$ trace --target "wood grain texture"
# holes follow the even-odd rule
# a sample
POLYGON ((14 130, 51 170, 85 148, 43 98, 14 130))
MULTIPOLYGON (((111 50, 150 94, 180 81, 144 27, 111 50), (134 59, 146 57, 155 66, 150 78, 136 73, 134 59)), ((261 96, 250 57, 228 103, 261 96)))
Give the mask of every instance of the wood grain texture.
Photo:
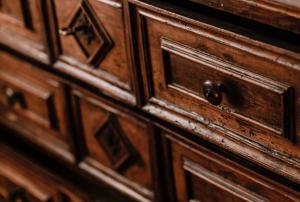
POLYGON ((44 23, 42 13, 42 1, 38 0, 27 0, 17 1, 19 0, 8 1, 4 0, 0 9, 0 19, 1 27, 0 32, 1 38, 0 42, 14 49, 19 50, 23 45, 21 44, 26 44, 37 50, 47 53, 46 40, 46 33, 44 29, 44 23), (14 41, 10 43, 11 39, 14 41))
POLYGON ((25 158, 21 155, 5 145, 1 142, 1 149, 0 154, 1 158, 0 163, 0 199, 4 198, 4 201, 21 202, 65 202, 82 202, 93 201, 87 194, 75 186, 70 184, 60 177, 52 174, 47 170, 37 165, 30 160, 25 158))
MULTIPOLYGON (((129 45, 126 40, 126 26, 124 16, 124 9, 121 2, 113 1, 86 1, 71 0, 67 1, 55 1, 58 20, 58 29, 62 30, 72 27, 75 22, 76 17, 81 9, 92 29, 91 33, 94 37, 89 44, 84 42, 86 39, 85 31, 79 31, 73 36, 62 36, 60 37, 62 52, 61 60, 78 69, 75 71, 86 73, 93 79, 88 79, 88 83, 95 85, 95 83, 89 80, 101 79, 113 85, 124 92, 118 96, 118 94, 112 96, 132 104, 136 104, 135 96, 136 94, 133 79, 131 62, 129 60, 130 55, 127 49, 129 45), (132 96, 127 98, 121 95, 126 93, 132 96)), ((107 95, 107 89, 104 85, 96 84, 97 87, 107 95)), ((83 80, 82 74, 78 73, 76 77, 83 80)))
POLYGON ((73 92, 74 106, 78 122, 78 134, 82 139, 82 161, 79 166, 95 177, 105 181, 110 184, 120 189, 119 183, 126 185, 127 191, 121 189, 130 195, 132 191, 128 190, 131 189, 137 192, 132 197, 141 200, 150 200, 154 197, 153 188, 154 190, 153 179, 153 175, 151 165, 151 143, 150 128, 146 122, 128 114, 122 110, 106 102, 79 89, 74 88, 73 92), (103 179, 98 173, 102 172, 111 177, 111 180, 103 179))
MULTIPOLYGON (((300 32, 299 22, 300 18, 299 11, 300 7, 298 2, 293 0, 247 0, 189 0, 185 2, 192 2, 203 5, 218 9, 224 11, 232 13, 249 19, 267 24, 299 34, 300 32)), ((174 2, 179 2, 174 0, 170 0, 174 2)))
MULTIPOLYGON (((164 119, 175 125, 190 131, 230 150, 238 153, 244 149, 223 142, 223 137, 228 137, 241 144, 245 144, 275 158, 276 163, 283 161, 295 167, 292 175, 274 165, 274 160, 268 163, 263 160, 260 164, 281 173, 294 179, 299 180, 294 174, 299 172, 299 131, 299 117, 297 116, 299 107, 298 98, 299 78, 299 54, 291 51, 253 40, 229 31, 183 16, 184 10, 178 14, 165 9, 137 1, 131 1, 135 23, 136 41, 139 45, 139 53, 140 63, 147 104, 144 109, 154 115, 164 119), (202 84, 207 79, 226 84, 232 87, 231 91, 232 99, 225 93, 224 103, 217 107, 209 104, 203 99, 203 94, 201 90, 202 84), (271 123, 277 119, 280 124, 289 122, 286 135, 290 140, 280 137, 273 126, 265 127, 260 123, 264 122, 262 116, 266 117, 265 121, 271 123), (207 133, 200 133, 206 126, 225 135, 221 137, 213 137, 207 133), (264 110, 260 111, 259 100, 266 103, 268 99, 270 104, 262 104, 264 110), (240 108, 243 103, 249 103, 243 106, 249 106, 248 110, 240 108), (243 110, 247 110, 246 117, 240 116, 243 110), (234 68, 227 72, 229 66, 234 68), (268 107, 277 109, 269 111, 268 107), (238 84, 237 80, 241 79, 241 83, 238 84), (275 93, 280 97, 274 98, 275 93), (278 88, 284 90, 279 93, 278 88), (283 110, 282 112, 274 112, 277 110, 283 110), (280 114, 280 119, 275 118, 280 114), (281 103, 284 99, 286 104, 281 103), (256 105, 251 109, 252 104, 256 105), (248 85, 244 89, 243 85, 248 85), (279 104, 276 108, 276 102, 279 104)), ((248 154, 243 155, 258 163, 258 158, 248 154)))
POLYGON ((25 138, 35 143, 44 147, 48 150, 55 153, 62 158, 72 162, 74 161, 73 150, 73 140, 70 133, 68 121, 68 116, 66 112, 65 87, 64 81, 52 75, 42 72, 31 64, 16 58, 4 52, 0 52, 0 59, 2 61, 0 69, 0 84, 1 88, 0 99, 1 122, 6 124, 18 131, 22 133, 25 138), (8 91, 14 91, 14 93, 19 93, 20 99, 12 103, 9 103, 8 91))
POLYGON ((254 173, 247 169, 242 168, 238 165, 231 162, 229 159, 221 158, 205 149, 200 147, 195 147, 190 142, 186 142, 182 139, 176 139, 173 135, 165 134, 166 139, 165 143, 169 149, 169 158, 171 158, 172 165, 171 169, 173 174, 174 183, 176 191, 177 201, 231 201, 299 201, 299 193, 294 193, 277 183, 261 176, 253 178, 254 177, 254 173))
POLYGON ((0 201, 48 202, 139 201, 171 202, 230 201, 300 201, 300 81, 299 2, 286 0, 86 0, 0 0, 0 123, 0 167, 0 201))

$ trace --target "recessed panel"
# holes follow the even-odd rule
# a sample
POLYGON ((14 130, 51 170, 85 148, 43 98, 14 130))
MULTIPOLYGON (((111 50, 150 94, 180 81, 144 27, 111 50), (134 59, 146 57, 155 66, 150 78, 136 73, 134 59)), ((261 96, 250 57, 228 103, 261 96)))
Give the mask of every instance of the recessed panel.
POLYGON ((46 41, 49 39, 46 39, 46 25, 44 21, 43 13, 48 13, 48 18, 47 19, 51 20, 51 13, 48 9, 48 5, 50 1, 48 2, 40 0, 0 0, 0 22, 1 26, 0 35, 0 42, 27 55, 27 54, 38 59, 48 60, 47 55, 45 54, 48 50, 46 46, 46 41), (40 51, 40 54, 34 53, 36 51, 40 51))
MULTIPOLYGON (((196 97, 199 102, 199 107, 207 103, 203 90, 203 86, 206 81, 210 81, 222 85, 224 90, 221 103, 220 105, 230 113, 235 114, 246 121, 250 119, 274 131, 278 134, 293 140, 294 134, 292 114, 293 104, 293 87, 274 81, 260 75, 247 71, 240 67, 209 54, 177 42, 162 38, 161 43, 164 73, 161 82, 166 82, 166 88, 161 90, 172 95, 172 91, 177 94, 184 96, 196 97)), ((171 98, 165 98, 172 102, 171 98)), ((161 92, 157 91, 158 95, 161 92)))
POLYGON ((183 138, 177 138, 173 135, 164 133, 169 154, 166 158, 170 158, 171 165, 170 172, 174 174, 172 177, 174 181, 176 196, 178 201, 199 202, 197 201, 218 202, 225 202, 238 201, 236 202, 253 201, 265 202, 268 201, 297 201, 299 196, 295 192, 295 195, 287 188, 278 184, 274 181, 268 179, 230 160, 226 157, 223 157, 183 138))
POLYGON ((17 132, 15 134, 21 138, 44 149, 50 153, 52 153, 65 160, 74 161, 73 150, 73 140, 70 134, 68 113, 67 113, 65 87, 64 81, 56 77, 41 70, 31 64, 19 59, 17 59, 10 55, 3 52, 0 56, 1 63, 0 72, 0 123, 17 132))
POLYGON ((64 62, 70 64, 67 73, 79 78, 95 86, 108 95, 126 102, 134 103, 135 101, 133 90, 133 85, 131 72, 132 64, 130 58, 129 44, 126 42, 127 38, 126 31, 126 23, 123 3, 115 0, 101 1, 74 0, 64 1, 56 0, 55 2, 58 20, 58 25, 62 50, 60 59, 64 62), (82 76, 79 72, 83 72, 86 76, 82 76))
POLYGON ((29 7, 28 0, 1 0, 0 3, 0 12, 1 12, 17 20, 21 23, 22 23, 28 28, 32 27, 31 26, 31 14, 29 10, 28 11, 29 7))
MULTIPOLYGON (((85 92, 76 88, 73 91, 73 97, 76 109, 76 115, 78 122, 79 129, 79 134, 82 139, 81 143, 83 148, 83 160, 79 166, 84 169, 98 179, 104 180, 99 173, 103 173, 112 178, 111 180, 126 186, 143 197, 149 198, 153 197, 153 188, 151 164, 152 164, 151 141, 150 128, 146 122, 130 115, 117 107, 100 98, 85 92)), ((111 186, 117 186, 113 182, 111 186)))

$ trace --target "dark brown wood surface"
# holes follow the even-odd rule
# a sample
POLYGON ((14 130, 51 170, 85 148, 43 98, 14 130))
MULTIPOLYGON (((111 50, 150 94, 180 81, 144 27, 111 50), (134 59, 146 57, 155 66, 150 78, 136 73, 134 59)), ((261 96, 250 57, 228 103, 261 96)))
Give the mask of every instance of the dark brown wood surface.
POLYGON ((144 109, 151 113, 205 138, 242 155, 260 164, 297 180, 299 176, 299 129, 299 117, 297 116, 299 108, 298 98, 299 78, 299 54, 294 52, 246 38, 240 35, 179 15, 168 10, 156 7, 137 1, 131 1, 137 6, 131 6, 135 12, 134 17, 136 22, 135 26, 140 50, 140 62, 144 83, 144 87, 148 101, 144 109), (203 84, 206 80, 225 85, 224 100, 219 106, 212 105, 204 98, 202 90, 203 84), (260 160, 255 156, 249 155, 248 151, 242 154, 244 145, 249 146, 250 151, 259 150, 274 159, 269 161, 264 158, 260 160), (292 171, 287 171, 286 168, 278 169, 277 163, 281 165, 281 161, 286 161, 288 166, 292 164, 292 171), (214 136, 202 126, 206 126, 226 135, 214 136), (281 124, 288 124, 278 130, 274 124, 277 120, 281 124))
POLYGON ((1 121, 20 132, 20 134, 33 143, 40 145, 46 149, 55 153, 61 158, 62 158, 74 163, 75 159, 73 152, 73 139, 72 141, 69 125, 69 119, 66 113, 66 96, 65 92, 66 88, 64 81, 48 73, 38 70, 35 66, 31 64, 16 58, 0 50, 1 65, 0 68, 0 87, 1 91, 0 96, 0 105, 1 121))
MULTIPOLYGON (((241 0, 185 0, 185 2, 192 2, 198 4, 207 6, 231 13, 240 16, 256 21, 264 23, 299 34, 300 32, 300 25, 299 27, 300 19, 300 14, 299 16, 300 6, 299 1, 295 0, 241 0)), ((179 2, 181 1, 175 0, 169 0, 175 2, 179 2)))
POLYGON ((0 201, 51 202, 132 201, 182 202, 217 201, 300 201, 300 40, 300 3, 290 0, 119 0, 0 0, 0 201), (115 196, 109 197, 112 189, 115 196))
POLYGON ((76 187, 68 183, 59 177, 52 174, 40 167, 30 160, 23 157, 12 149, 5 145, 1 143, 0 162, 0 200, 3 198, 4 201, 11 201, 15 202, 19 201, 24 202, 47 202, 51 201, 56 202, 86 202, 91 200, 87 194, 81 191, 76 187))
POLYGON ((76 0, 70 1, 55 1, 57 13, 59 34, 61 34, 60 38, 62 55, 59 59, 71 65, 63 67, 68 72, 72 71, 74 75, 80 79, 84 79, 83 74, 85 71, 89 77, 86 81, 94 85, 103 91, 107 91, 111 95, 110 90, 107 85, 113 84, 118 92, 113 96, 135 105, 134 87, 131 62, 129 59, 128 45, 126 40, 125 31, 126 26, 124 18, 123 2, 113 1, 80 1, 76 0), (75 29, 79 26, 78 30, 71 34, 64 33, 65 30, 70 30, 75 29), (92 81, 99 78, 103 79, 102 83, 95 83, 92 81), (80 31, 80 26, 90 26, 90 28, 82 28, 80 31), (74 67, 78 69, 76 74, 74 67))
POLYGON ((151 163, 152 158, 152 145, 151 128, 147 122, 130 115, 124 111, 83 91, 74 87, 72 92, 74 101, 75 115, 78 120, 76 124, 79 138, 81 139, 80 143, 83 149, 81 156, 80 167, 95 177, 103 180, 102 173, 109 175, 113 178, 110 183, 115 186, 119 187, 120 191, 126 192, 139 200, 146 201, 150 200, 154 198, 154 188, 153 175, 151 163), (133 193, 133 190, 138 193, 133 193))
POLYGON ((210 202, 233 201, 299 201, 299 194, 280 186, 277 182, 266 179, 262 176, 258 176, 249 170, 243 168, 227 159, 220 157, 201 147, 194 147, 192 143, 183 141, 182 139, 178 139, 170 134, 165 134, 165 147, 169 149, 167 157, 171 159, 172 164, 171 171, 173 173, 173 177, 176 195, 178 201, 206 201, 210 202))

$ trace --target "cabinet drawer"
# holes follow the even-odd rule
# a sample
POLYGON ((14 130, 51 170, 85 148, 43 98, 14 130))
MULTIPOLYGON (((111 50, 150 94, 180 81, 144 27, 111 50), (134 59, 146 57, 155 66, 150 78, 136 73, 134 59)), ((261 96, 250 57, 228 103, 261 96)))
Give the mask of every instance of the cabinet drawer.
POLYGON ((133 86, 131 80, 131 64, 129 59, 128 48, 125 39, 125 22, 122 2, 113 0, 105 1, 101 1, 93 0, 89 1, 83 0, 71 0, 65 1, 55 0, 62 50, 62 56, 60 57, 62 61, 71 65, 62 67, 61 69, 78 78, 99 88, 105 93, 133 104, 135 101, 133 94, 133 86), (107 87, 107 85, 112 85, 112 87, 107 87))
MULTIPOLYGON (((136 23, 134 27, 140 49, 139 56, 141 60, 141 69, 144 81, 146 100, 145 110, 193 132, 201 131, 200 127, 207 126, 225 134, 229 137, 242 142, 266 152, 270 149, 277 152, 276 156, 286 160, 286 156, 292 157, 296 166, 299 156, 299 126, 300 120, 298 115, 300 107, 299 97, 300 83, 300 54, 280 48, 271 43, 267 44, 212 25, 206 24, 207 19, 202 16, 197 20, 186 17, 190 15, 186 10, 173 6, 169 9, 177 10, 179 14, 137 1, 131 1, 135 6, 131 4, 136 23)), ((165 3, 163 7, 167 8, 169 4, 165 3)), ((220 138, 218 143, 224 145, 220 138)))
POLYGON ((177 201, 183 202, 184 201, 193 202, 204 201, 208 202, 227 201, 299 201, 300 194, 291 190, 277 183, 255 173, 241 166, 202 147, 197 146, 190 142, 186 142, 182 139, 178 139, 170 134, 165 134, 166 136, 165 143, 169 153, 170 162, 174 182, 177 201))
MULTIPOLYGON (((19 51, 25 50, 34 52, 33 48, 40 51, 46 51, 45 43, 45 36, 43 18, 42 13, 42 9, 44 2, 40 0, 2 0, 0 3, 0 22, 1 26, 0 31, 0 42, 7 45, 11 46, 19 51)), ((28 55, 32 53, 27 52, 28 55)))
POLYGON ((152 166, 151 131, 148 123, 132 115, 127 111, 123 111, 116 106, 108 103, 104 100, 86 93, 80 89, 74 88, 73 93, 74 106, 80 133, 80 142, 83 148, 82 155, 82 160, 80 167, 101 180, 111 185, 122 192, 142 201, 148 201, 153 198, 153 178, 151 166, 152 166))
POLYGON ((6 62, 1 62, 0 67, 0 102, 1 122, 14 129, 17 130, 28 139, 56 153, 60 156, 69 160, 73 160, 72 149, 72 140, 69 134, 68 126, 68 122, 65 105, 65 87, 63 82, 57 78, 44 72, 37 70, 37 68, 23 61, 15 59, 7 54, 1 53, 0 60, 6 62))
POLYGON ((4 202, 8 201, 11 202, 77 202, 85 202, 90 201, 85 193, 65 181, 57 176, 53 175, 46 170, 38 166, 33 162, 21 156, 5 145, 1 144, 1 148, 0 155, 1 158, 0 163, 0 200, 4 202))

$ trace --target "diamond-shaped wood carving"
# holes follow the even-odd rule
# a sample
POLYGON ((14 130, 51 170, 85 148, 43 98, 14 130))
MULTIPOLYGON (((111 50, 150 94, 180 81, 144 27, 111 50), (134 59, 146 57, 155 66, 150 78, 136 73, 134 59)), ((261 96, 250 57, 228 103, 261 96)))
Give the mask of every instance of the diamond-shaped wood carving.
POLYGON ((102 148, 106 154, 111 163, 112 167, 116 170, 120 169, 133 157, 135 153, 132 146, 120 127, 117 119, 113 114, 109 114, 107 120, 104 125, 103 125, 99 128, 95 134, 95 137, 102 148))
POLYGON ((91 7, 86 0, 82 0, 80 4, 76 9, 71 17, 66 29, 75 37, 76 41, 85 55, 87 59, 86 63, 96 66, 103 60, 109 51, 113 46, 113 42, 101 22, 97 19, 96 15, 91 7))

